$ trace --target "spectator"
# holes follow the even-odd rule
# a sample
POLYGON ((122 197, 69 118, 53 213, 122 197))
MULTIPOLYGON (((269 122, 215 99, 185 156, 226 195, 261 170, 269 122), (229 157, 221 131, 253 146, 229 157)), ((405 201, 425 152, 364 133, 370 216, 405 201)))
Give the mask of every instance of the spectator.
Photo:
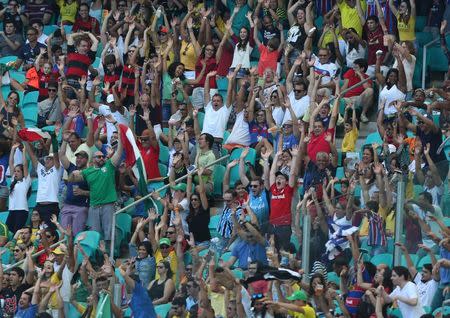
POLYGON ((80 4, 78 12, 79 16, 75 21, 72 30, 72 32, 76 32, 83 31, 88 32, 96 36, 100 35, 100 26, 98 20, 93 17, 92 18, 89 14, 89 8, 88 4, 84 3, 80 4))
POLYGON ((26 32, 28 42, 22 47, 17 59, 15 63, 15 66, 18 70, 21 66, 24 71, 30 70, 29 69, 34 66, 36 58, 40 53, 42 48, 46 49, 45 45, 37 41, 38 37, 38 32, 34 27, 29 27, 26 32))
POLYGON ((0 40, 0 54, 3 58, 3 56, 11 56, 18 55, 20 51, 19 50, 23 44, 23 40, 22 35, 16 32, 16 27, 13 22, 5 22, 4 31, 0 32, 1 37, 0 40))

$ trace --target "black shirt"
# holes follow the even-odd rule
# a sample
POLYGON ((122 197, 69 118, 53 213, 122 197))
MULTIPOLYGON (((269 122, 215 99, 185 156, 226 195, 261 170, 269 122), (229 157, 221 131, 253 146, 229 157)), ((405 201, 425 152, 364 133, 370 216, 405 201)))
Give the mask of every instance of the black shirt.
POLYGON ((17 312, 18 308, 18 303, 21 296, 23 292, 32 287, 31 285, 26 284, 22 284, 14 291, 10 287, 5 289, 1 291, 0 295, 0 299, 1 298, 5 300, 5 304, 3 309, 4 313, 9 315, 12 317, 17 312))

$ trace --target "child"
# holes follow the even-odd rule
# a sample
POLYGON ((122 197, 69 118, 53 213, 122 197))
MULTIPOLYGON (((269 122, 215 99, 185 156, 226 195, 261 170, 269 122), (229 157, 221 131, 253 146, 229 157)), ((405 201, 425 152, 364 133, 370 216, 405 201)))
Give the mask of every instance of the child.
POLYGON ((257 46, 260 53, 260 59, 258 65, 258 76, 262 77, 266 68, 270 68, 277 71, 277 64, 280 52, 283 48, 284 41, 284 37, 283 26, 279 23, 277 27, 280 32, 280 39, 273 37, 268 41, 266 46, 261 43, 258 38, 258 19, 255 17, 254 22, 255 26, 253 35, 255 43, 257 46))
POLYGON ((344 120, 345 124, 345 134, 342 143, 342 153, 349 152, 354 152, 356 143, 359 133, 357 126, 357 122, 356 115, 355 106, 353 102, 350 102, 347 106, 345 110, 344 120), (350 107, 352 111, 352 118, 348 120, 348 111, 350 107))

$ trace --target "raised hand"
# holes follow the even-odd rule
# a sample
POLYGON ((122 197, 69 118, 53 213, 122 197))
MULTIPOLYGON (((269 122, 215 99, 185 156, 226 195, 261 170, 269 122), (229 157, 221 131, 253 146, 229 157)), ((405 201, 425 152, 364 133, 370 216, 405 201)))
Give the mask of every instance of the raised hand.
POLYGON ((249 147, 245 147, 242 151, 240 157, 240 159, 245 159, 246 155, 247 156, 249 152, 249 147))
POLYGON ((233 160, 227 164, 227 168, 231 168, 230 169, 238 164, 240 162, 236 159, 233 160))

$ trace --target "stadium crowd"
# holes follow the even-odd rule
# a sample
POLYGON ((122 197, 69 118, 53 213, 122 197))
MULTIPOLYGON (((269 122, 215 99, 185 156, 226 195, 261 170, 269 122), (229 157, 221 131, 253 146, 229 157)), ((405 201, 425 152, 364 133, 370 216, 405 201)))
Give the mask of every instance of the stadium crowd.
POLYGON ((448 1, 382 0, 153 0, 2 0, 0 14, 0 212, 0 318, 58 317, 217 318, 271 317, 410 318, 450 317, 450 92, 448 39, 450 12, 448 1))

